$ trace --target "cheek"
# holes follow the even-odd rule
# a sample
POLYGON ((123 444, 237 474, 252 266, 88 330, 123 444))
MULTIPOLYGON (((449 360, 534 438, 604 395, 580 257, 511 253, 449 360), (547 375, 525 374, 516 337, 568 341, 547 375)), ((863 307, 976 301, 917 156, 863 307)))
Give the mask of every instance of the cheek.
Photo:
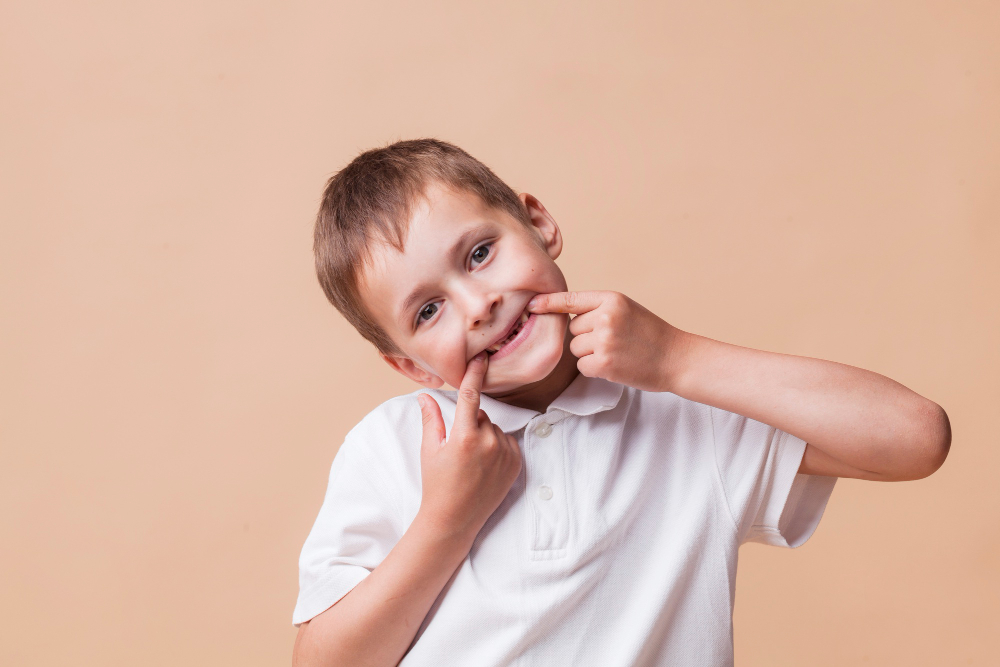
POLYGON ((565 291, 566 287, 565 279, 559 269, 551 260, 538 258, 534 261, 527 256, 524 261, 518 263, 512 267, 512 278, 522 284, 524 288, 544 293, 565 291))
POLYGON ((426 368, 450 385, 458 387, 464 375, 466 368, 467 341, 458 327, 449 326, 442 321, 422 342, 421 356, 425 361, 426 368))

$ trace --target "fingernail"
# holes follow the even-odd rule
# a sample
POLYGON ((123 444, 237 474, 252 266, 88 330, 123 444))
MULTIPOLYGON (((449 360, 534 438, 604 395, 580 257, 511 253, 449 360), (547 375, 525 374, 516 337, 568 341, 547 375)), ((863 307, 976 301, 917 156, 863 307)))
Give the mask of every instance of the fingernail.
POLYGON ((539 301, 538 297, 534 297, 530 300, 529 300, 527 308, 530 309, 537 306, 539 301))
POLYGON ((485 351, 482 351, 473 357, 473 361, 484 361, 487 355, 485 351))

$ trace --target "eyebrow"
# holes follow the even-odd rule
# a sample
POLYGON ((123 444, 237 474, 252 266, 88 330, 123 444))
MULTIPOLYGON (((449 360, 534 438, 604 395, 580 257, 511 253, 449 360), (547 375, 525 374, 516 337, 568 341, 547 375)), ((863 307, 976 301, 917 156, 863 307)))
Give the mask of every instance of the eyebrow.
MULTIPOLYGON (((415 305, 422 300, 422 296, 427 287, 426 283, 420 283, 412 290, 402 302, 397 315, 398 321, 407 328, 409 328, 409 324, 406 316, 415 305)), ((483 234, 485 225, 478 225, 464 231, 456 240, 446 253, 449 258, 453 258, 461 252, 464 247, 468 244, 471 238, 483 234)))

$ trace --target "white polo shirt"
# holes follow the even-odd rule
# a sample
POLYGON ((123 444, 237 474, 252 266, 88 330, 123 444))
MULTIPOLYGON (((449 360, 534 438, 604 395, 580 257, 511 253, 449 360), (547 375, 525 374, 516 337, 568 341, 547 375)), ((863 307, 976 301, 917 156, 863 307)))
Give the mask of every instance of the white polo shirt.
MULTIPOLYGON (((796 474, 806 445, 802 440, 756 421, 666 393, 652 393, 581 375, 542 414, 482 396, 481 406, 493 422, 517 438, 523 457, 522 471, 503 502, 477 536, 471 550, 431 608, 401 664, 405 667, 453 665, 484 667, 496 665, 536 666, 731 665, 733 661, 732 620, 738 547, 748 540, 793 547, 806 541, 820 520, 836 479, 796 474)), ((303 623, 335 604, 384 559, 414 519, 421 502, 421 418, 416 392, 384 402, 351 430, 334 458, 326 497, 300 558, 300 591, 292 622, 303 623)), ((422 390, 437 399, 449 434, 455 411, 455 392, 422 390)))

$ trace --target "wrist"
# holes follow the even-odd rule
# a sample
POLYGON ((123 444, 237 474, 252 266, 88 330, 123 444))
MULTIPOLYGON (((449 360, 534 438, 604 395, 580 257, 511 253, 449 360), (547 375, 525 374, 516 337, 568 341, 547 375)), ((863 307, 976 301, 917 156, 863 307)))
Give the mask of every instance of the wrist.
POLYGON ((664 382, 661 390, 681 395, 686 385, 698 341, 701 337, 681 330, 671 326, 668 335, 661 361, 661 376, 664 382))
POLYGON ((463 523, 452 520, 422 505, 419 509, 410 528, 415 527, 420 533, 437 542, 441 548, 460 551, 464 549, 463 554, 468 552, 481 526, 475 526, 467 522, 463 523))

